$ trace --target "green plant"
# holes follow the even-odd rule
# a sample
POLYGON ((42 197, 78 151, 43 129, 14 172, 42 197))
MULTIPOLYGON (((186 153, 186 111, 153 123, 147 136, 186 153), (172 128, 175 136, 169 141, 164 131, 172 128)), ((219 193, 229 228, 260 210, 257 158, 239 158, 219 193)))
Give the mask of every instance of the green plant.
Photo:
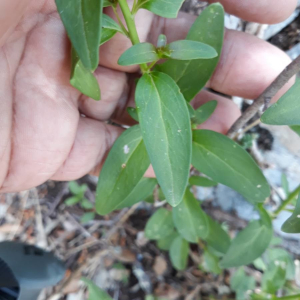
POLYGON ((69 189, 73 196, 66 199, 65 201, 65 205, 70 206, 74 206, 72 205, 78 204, 80 205, 82 209, 83 209, 89 212, 84 213, 82 217, 81 218, 81 222, 84 223, 88 222, 94 219, 96 214, 94 211, 94 204, 91 202, 86 198, 85 197, 85 193, 87 189, 87 185, 86 184, 80 185, 79 186, 77 182, 74 181, 70 181, 72 182, 69 182, 69 189))
MULTIPOLYGON (((231 139, 239 128, 249 120, 262 104, 268 105, 269 101, 279 88, 300 69, 298 59, 258 98, 251 110, 237 122, 229 132, 229 137, 210 130, 198 130, 197 125, 202 124, 211 116, 217 105, 217 101, 210 101, 195 111, 189 103, 205 85, 212 75, 218 63, 222 48, 224 33, 224 11, 222 5, 215 3, 205 9, 192 26, 185 40, 168 43, 166 35, 160 34, 156 45, 140 42, 135 23, 135 15, 139 9, 146 9, 164 18, 176 18, 179 10, 184 0, 163 1, 157 0, 135 0, 131 10, 126 0, 56 0, 57 7, 72 44, 72 57, 71 84, 83 93, 96 100, 100 100, 100 89, 93 74, 99 62, 99 47, 119 32, 130 39, 133 46, 123 53, 118 61, 121 66, 140 65, 141 76, 138 80, 135 93, 136 108, 129 108, 128 112, 139 124, 127 129, 117 140, 110 151, 100 174, 96 197, 96 210, 98 214, 105 215, 115 210, 131 206, 150 197, 158 183, 165 200, 169 205, 156 211, 147 224, 145 231, 147 238, 154 240, 161 249, 170 251, 170 257, 175 269, 182 270, 186 268, 189 251, 189 243, 198 244, 204 254, 204 268, 215 273, 220 273, 222 268, 237 267, 252 263, 264 253, 269 246, 273 236, 272 219, 294 199, 300 190, 293 191, 275 214, 271 216, 262 205, 270 195, 270 188, 262 172, 253 159, 244 148, 248 147, 249 141, 244 142, 248 145, 243 147, 231 139), (198 201, 190 191, 192 185, 213 186, 218 183, 223 184, 237 191, 253 204, 259 213, 261 219, 253 221, 232 240, 224 229, 203 211, 198 201), (116 16, 116 22, 103 13, 103 7, 111 6, 116 16), (151 163, 157 179, 143 177, 151 163), (191 164, 205 176, 193 176, 189 178, 191 164), (126 24, 121 21, 117 8, 120 8, 126 24), (162 63, 158 63, 162 59, 166 60, 162 63)), ((273 105, 262 117, 262 122, 289 125, 300 125, 300 107, 296 97, 300 86, 298 82, 278 103, 273 105)), ((298 231, 299 204, 289 223, 289 231, 298 231)), ((278 270, 273 266, 276 270, 266 274, 265 286, 269 286, 269 280, 278 270)), ((268 293, 274 294, 274 288, 265 288, 268 293)), ((245 286, 254 286, 252 281, 245 286)), ((241 290, 236 290, 238 294, 242 294, 241 290)))

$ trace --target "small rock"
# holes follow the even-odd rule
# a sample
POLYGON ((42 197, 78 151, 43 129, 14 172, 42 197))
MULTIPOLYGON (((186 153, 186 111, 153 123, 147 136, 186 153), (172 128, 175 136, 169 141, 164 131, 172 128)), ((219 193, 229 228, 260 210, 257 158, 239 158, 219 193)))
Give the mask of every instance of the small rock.
POLYGON ((167 268, 167 263, 165 259, 161 256, 157 256, 155 259, 155 260, 154 264, 153 269, 155 272, 157 276, 161 276, 166 272, 167 268))

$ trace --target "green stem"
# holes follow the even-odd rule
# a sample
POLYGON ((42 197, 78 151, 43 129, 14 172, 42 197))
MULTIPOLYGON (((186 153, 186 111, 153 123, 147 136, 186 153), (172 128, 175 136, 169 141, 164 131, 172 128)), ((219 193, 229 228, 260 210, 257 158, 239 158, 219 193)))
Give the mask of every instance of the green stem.
POLYGON ((281 204, 278 208, 273 214, 273 218, 276 218, 280 212, 284 210, 286 207, 288 205, 295 199, 300 192, 300 185, 292 192, 291 192, 287 199, 281 203, 281 204))
POLYGON ((297 300, 299 300, 300 298, 300 294, 296 294, 298 295, 293 295, 281 297, 277 298, 277 297, 271 299, 274 300, 294 300, 292 299, 297 300))
MULTIPOLYGON (((126 22, 129 34, 129 37, 133 45, 140 43, 139 37, 137 31, 134 19, 134 17, 131 12, 128 5, 126 0, 119 0, 119 4, 123 14, 125 21, 126 22)), ((147 72, 148 66, 147 68, 147 64, 141 64, 140 67, 143 73, 147 72)))

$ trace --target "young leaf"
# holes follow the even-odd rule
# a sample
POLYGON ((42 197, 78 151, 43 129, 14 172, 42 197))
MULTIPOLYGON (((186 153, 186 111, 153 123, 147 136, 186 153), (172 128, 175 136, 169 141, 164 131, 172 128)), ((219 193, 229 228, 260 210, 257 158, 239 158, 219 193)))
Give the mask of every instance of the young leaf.
POLYGON ((187 185, 189 174, 191 158, 191 128, 188 110, 186 103, 176 84, 168 75, 158 72, 154 72, 150 74, 144 74, 138 83, 136 93, 136 102, 143 138, 153 167, 159 183, 168 202, 173 206, 178 205, 181 201, 187 185))
POLYGON ((168 58, 168 57, 176 60, 185 60, 206 59, 210 59, 216 57, 218 54, 214 48, 206 44, 200 42, 187 40, 181 40, 173 42, 166 46, 166 48, 169 53, 169 54, 165 56, 168 58))
POLYGON ((76 51, 85 68, 93 72, 97 68, 99 61, 99 48, 101 33, 101 29, 103 0, 56 0, 57 8, 72 44, 76 51))
POLYGON ((94 208, 94 204, 87 199, 85 197, 83 200, 82 199, 80 204, 82 208, 87 210, 92 209, 94 208))
POLYGON ((148 197, 152 195, 154 189, 157 184, 157 180, 153 178, 142 178, 140 181, 132 191, 116 208, 117 209, 121 209, 123 208, 132 206, 137 203, 144 200, 148 197))
POLYGON ((282 173, 281 180, 281 184, 283 189, 285 193, 285 196, 288 197, 289 193, 289 185, 286 174, 282 173))
POLYGON ((290 126, 290 128, 300 136, 300 125, 292 125, 294 126, 290 126))
POLYGON ((108 41, 118 32, 124 34, 122 30, 118 24, 111 18, 107 15, 104 14, 103 16, 102 25, 102 31, 101 36, 100 45, 102 45, 108 41))
POLYGON ((89 293, 89 297, 88 300, 113 300, 107 293, 102 290, 94 283, 90 280, 85 278, 80 279, 87 285, 89 293))
POLYGON ((189 180, 189 184, 192 185, 200 186, 205 187, 212 187, 217 185, 218 183, 209 179, 205 177, 199 176, 191 176, 189 180))
POLYGON ((121 33, 123 33, 122 29, 121 28, 117 22, 112 19, 112 18, 105 14, 103 14, 102 19, 102 27, 107 29, 111 29, 117 31, 121 33))
POLYGON ((217 106, 218 102, 215 100, 213 100, 206 103, 201 106, 196 110, 195 109, 195 114, 193 118, 191 119, 193 123, 199 125, 203 123, 209 119, 215 110, 217 106))
POLYGON ((263 202, 270 194, 270 189, 264 176, 251 156, 239 145, 227 137, 217 132, 206 130, 193 130, 193 151, 192 164, 201 172, 210 177, 215 181, 228 186, 243 195, 246 199, 252 203, 263 202))
POLYGON ((236 267, 249 264, 262 255, 270 244, 273 234, 272 225, 270 217, 267 214, 261 215, 262 219, 258 220, 252 222, 234 238, 226 254, 220 263, 221 268, 225 268, 236 267))
POLYGON ((112 2, 108 0, 103 0, 103 7, 107 7, 112 6, 112 2))
POLYGON ((155 61, 159 59, 159 57, 156 51, 156 48, 150 43, 140 43, 131 47, 124 52, 121 56, 118 61, 118 64, 122 66, 127 66, 139 64, 148 63, 155 61))
POLYGON ((282 231, 288 233, 300 233, 300 194, 299 194, 297 202, 295 209, 293 213, 284 223, 281 228, 282 231))
POLYGON ((256 289, 255 288, 255 281, 254 277, 247 276, 245 273, 243 268, 240 268, 233 274, 230 280, 230 286, 233 291, 235 291, 236 295, 236 300, 248 300, 247 291, 256 289))
POLYGON ((230 239, 228 235, 222 227, 215 221, 209 216, 207 214, 207 217, 209 225, 209 233, 205 240, 207 243, 209 247, 210 247, 219 254, 225 254, 227 251, 230 245, 230 239))
POLYGON ((206 215, 200 207, 200 203, 196 200, 191 192, 187 188, 183 200, 177 207, 173 208, 173 218, 174 224, 177 230, 182 237, 186 240, 192 243, 198 243, 199 238, 204 239, 207 237, 209 229, 208 222, 206 215))
POLYGON ((145 230, 145 234, 148 239, 153 240, 159 240, 163 238, 165 238, 172 234, 173 230, 174 232, 174 227, 172 217, 172 213, 166 209, 165 208, 161 208, 155 212, 151 217, 147 223, 145 230))
POLYGON ((157 241, 157 245, 159 249, 167 251, 169 250, 172 244, 173 240, 179 236, 177 232, 175 230, 173 233, 166 237, 157 241))
POLYGON ((268 267, 267 271, 263 274, 262 281, 262 290, 268 293, 274 294, 280 289, 284 286, 286 279, 286 267, 285 263, 281 262, 273 262, 268 267))
POLYGON ((96 210, 101 216, 109 213, 121 205, 132 192, 143 176, 148 168, 150 163, 141 134, 140 127, 136 125, 125 131, 117 140, 113 146, 105 162, 100 175, 96 193, 96 210))
POLYGON ((274 104, 268 109, 264 113, 261 118, 261 121, 266 124, 275 125, 300 125, 300 103, 299 99, 300 89, 300 82, 298 79, 295 84, 274 104))
POLYGON ((65 202, 65 205, 68 206, 72 206, 76 204, 81 201, 81 198, 77 196, 72 196, 74 197, 67 198, 65 202))
POLYGON ((75 181, 70 181, 68 184, 70 192, 75 195, 81 194, 81 188, 79 184, 75 181))
POLYGON ((140 7, 148 10, 154 13, 155 14, 165 18, 176 18, 181 7, 184 1, 185 0, 163 0, 165 1, 159 0, 139 0, 140 7))
POLYGON ((114 37, 117 32, 116 30, 111 29, 107 28, 103 28, 102 31, 101 35, 100 46, 102 45, 114 37))
POLYGON ((71 85, 77 89, 82 93, 87 96, 95 100, 100 100, 100 90, 98 82, 94 75, 92 74, 90 70, 86 69, 83 64, 76 52, 74 48, 72 48, 72 69, 70 81, 71 85))
POLYGON ((174 268, 178 270, 183 270, 186 268, 188 259, 189 250, 189 246, 188 242, 179 236, 173 241, 169 251, 171 261, 174 268))
POLYGON ((136 121, 139 122, 138 113, 137 114, 137 109, 132 107, 128 107, 127 110, 128 114, 136 121))
POLYGON ((80 220, 82 224, 87 223, 90 221, 94 220, 94 219, 96 215, 94 212, 88 212, 86 213, 82 216, 80 220))
POLYGON ((204 250, 203 259, 203 263, 202 267, 208 272, 210 272, 217 275, 221 273, 222 270, 221 269, 219 266, 219 258, 213 254, 213 253, 206 249, 204 250))
POLYGON ((167 74, 173 78, 179 87, 184 96, 187 101, 191 101, 205 85, 212 75, 219 61, 220 56, 223 43, 224 31, 224 10, 221 4, 215 3, 206 8, 197 19, 191 28, 186 38, 188 40, 197 41, 212 46, 218 54, 216 58, 208 60, 203 59, 187 61, 180 61, 171 59, 157 67, 158 70, 167 74))
POLYGON ((280 263, 286 270, 286 279, 289 280, 294 280, 295 278, 295 265, 293 259, 289 253, 285 250, 281 248, 269 248, 266 253, 265 257, 269 263, 275 263, 273 262, 280 263))

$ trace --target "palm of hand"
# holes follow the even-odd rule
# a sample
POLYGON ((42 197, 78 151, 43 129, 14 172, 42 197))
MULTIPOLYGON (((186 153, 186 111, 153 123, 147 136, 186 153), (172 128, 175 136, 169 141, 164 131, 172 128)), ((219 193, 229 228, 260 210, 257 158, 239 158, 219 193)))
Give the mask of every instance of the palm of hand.
MULTIPOLYGON (((114 141, 120 133, 122 129, 104 123, 111 118, 116 118, 123 123, 128 123, 127 117, 124 113, 127 104, 133 101, 133 96, 126 74, 116 64, 118 57, 129 45, 120 35, 103 47, 101 55, 105 67, 99 67, 96 72, 102 92, 102 100, 98 102, 85 98, 69 84, 70 64, 70 46, 64 29, 56 10, 54 0, 37 0, 31 1, 26 13, 19 23, 6 39, 6 43, 0 49, 0 67, 1 71, 0 90, 0 192, 23 190, 40 184, 48 179, 67 180, 75 179, 93 170, 98 171, 105 156, 114 141)), ((253 79, 251 73, 242 78, 244 83, 240 86, 236 76, 239 69, 249 69, 252 57, 248 65, 239 61, 239 49, 232 50, 231 43, 225 41, 223 55, 227 61, 225 65, 221 63, 209 85, 220 92, 253 98, 281 71, 289 61, 277 50, 262 42, 229 31, 226 37, 228 41, 235 39, 243 44, 247 43, 260 52, 268 50, 266 54, 256 58, 255 64, 266 64, 265 56, 272 64, 277 58, 277 65, 267 66, 262 74, 253 79), (245 82, 257 88, 245 89, 245 82)), ((168 27, 148 12, 142 10, 139 19, 143 21, 138 29, 142 40, 146 40, 149 35, 155 37, 164 30, 169 38, 183 38, 194 18, 182 16, 179 21, 170 21, 169 26, 172 31, 168 33, 168 27)), ((196 98, 197 105, 213 98, 219 101, 218 109, 210 120, 203 127, 225 132, 237 117, 239 113, 233 103, 219 96, 204 92, 196 98)), ((131 68, 124 71, 135 71, 131 68)), ((253 50, 250 46, 249 53, 253 50)))

